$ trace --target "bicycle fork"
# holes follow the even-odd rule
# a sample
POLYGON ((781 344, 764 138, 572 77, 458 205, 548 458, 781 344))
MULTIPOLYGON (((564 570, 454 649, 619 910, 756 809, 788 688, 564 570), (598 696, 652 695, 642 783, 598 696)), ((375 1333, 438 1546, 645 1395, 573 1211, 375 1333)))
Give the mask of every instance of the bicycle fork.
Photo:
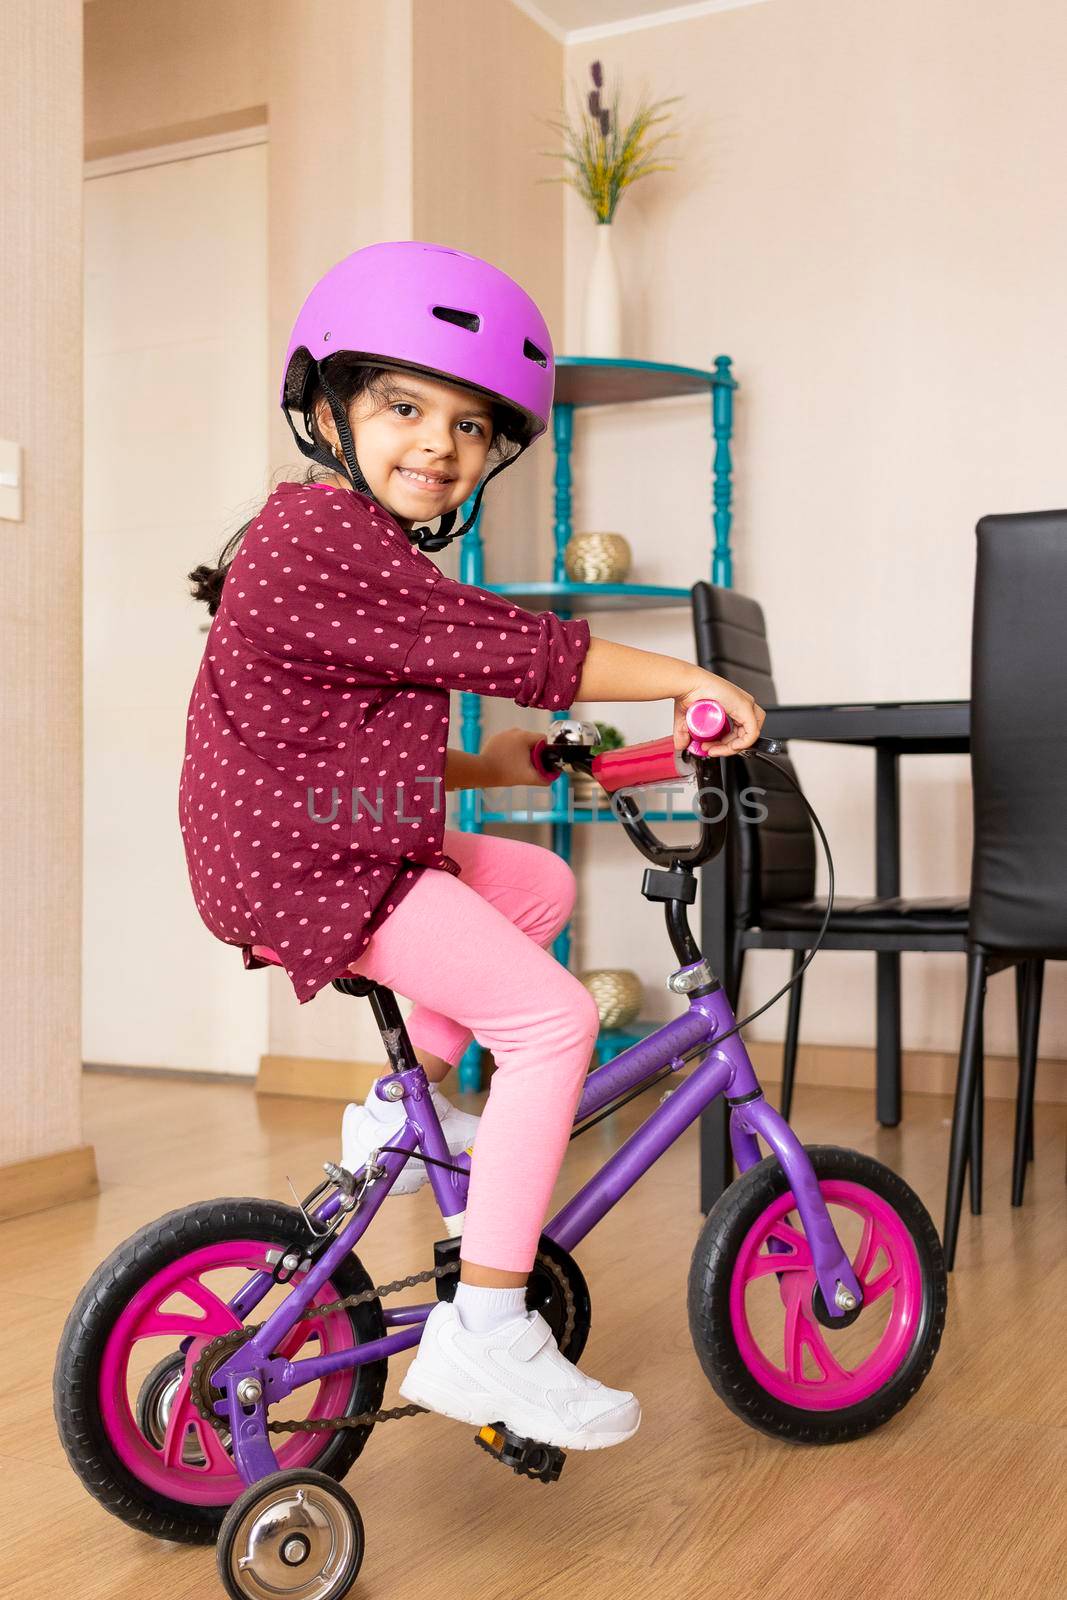
MULTIPOLYGON (((766 1101, 745 1046, 736 1034, 715 1051, 731 1068, 726 1092, 730 1113, 730 1143, 738 1169, 743 1173, 761 1160, 757 1134, 771 1150, 786 1176, 809 1243, 815 1273, 827 1311, 834 1319, 854 1312, 863 1302, 863 1292, 836 1232, 806 1151, 780 1112, 766 1101)), ((722 989, 707 997, 706 1006, 723 1033, 734 1025, 734 1017, 722 989)), ((771 1253, 789 1253, 787 1244, 771 1239, 771 1253)))

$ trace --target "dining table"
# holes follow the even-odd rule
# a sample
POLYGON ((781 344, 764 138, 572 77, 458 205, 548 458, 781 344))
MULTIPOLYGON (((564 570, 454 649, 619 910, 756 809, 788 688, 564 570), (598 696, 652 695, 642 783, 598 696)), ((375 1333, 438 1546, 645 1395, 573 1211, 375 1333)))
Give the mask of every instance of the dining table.
MULTIPOLYGON (((875 870, 876 895, 881 899, 900 896, 900 758, 907 755, 970 753, 970 702, 965 700, 776 705, 767 708, 762 736, 785 742, 802 741, 868 747, 874 750, 875 870)), ((900 951, 889 949, 876 952, 876 1118, 885 1127, 897 1126, 901 1118, 901 1072, 900 951)), ((701 870, 701 945, 717 976, 727 975, 730 956, 729 846, 701 870)), ((700 1120, 700 1207, 706 1214, 733 1179, 733 1165, 728 1130, 728 1107, 723 1096, 704 1111, 700 1120)))

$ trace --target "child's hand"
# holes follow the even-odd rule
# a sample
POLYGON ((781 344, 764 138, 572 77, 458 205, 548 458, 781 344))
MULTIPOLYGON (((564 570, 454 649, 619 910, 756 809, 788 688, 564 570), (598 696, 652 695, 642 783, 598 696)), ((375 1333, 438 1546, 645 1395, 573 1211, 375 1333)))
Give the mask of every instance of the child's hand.
POLYGON ((545 786, 545 780, 530 761, 530 750, 543 738, 542 734, 514 727, 491 736, 483 745, 480 754, 483 769, 482 786, 486 788, 516 786, 545 786))
POLYGON ((696 669, 694 686, 675 700, 674 743, 680 751, 688 747, 691 737, 685 719, 686 710, 697 700, 715 699, 723 706, 733 725, 732 731, 721 740, 706 746, 707 755, 713 756, 734 754, 754 743, 759 736, 766 713, 747 692, 723 678, 696 669))

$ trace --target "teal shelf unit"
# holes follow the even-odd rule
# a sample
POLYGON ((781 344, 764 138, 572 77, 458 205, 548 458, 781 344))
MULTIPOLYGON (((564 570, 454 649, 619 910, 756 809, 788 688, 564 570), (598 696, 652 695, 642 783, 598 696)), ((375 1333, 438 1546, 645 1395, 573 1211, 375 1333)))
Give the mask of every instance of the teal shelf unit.
MULTIPOLYGON (((551 580, 486 585, 480 516, 461 544, 460 581, 489 589, 531 610, 551 610, 562 616, 634 609, 689 608, 691 588, 630 584, 571 583, 566 574, 563 554, 572 532, 572 458, 574 414, 580 409, 696 394, 709 395, 713 446, 711 481, 711 581, 719 586, 731 586, 733 393, 737 386, 729 356, 719 355, 710 370, 654 362, 557 356, 552 432, 555 455, 553 532, 555 547, 551 580)), ((553 852, 570 861, 573 826, 614 821, 610 808, 572 806, 566 774, 551 789, 549 807, 504 813, 486 808, 480 791, 460 792, 458 827, 472 833, 495 823, 548 827, 553 852)), ((463 750, 476 754, 481 744, 481 708, 479 695, 466 693, 461 696, 461 739, 463 750)), ((605 1059, 644 1037, 656 1024, 636 1023, 627 1029, 602 1030, 597 1042, 597 1059, 605 1059)), ((459 1066, 459 1088, 465 1091, 481 1088, 481 1050, 473 1043, 459 1066)), ((568 926, 557 937, 552 951, 564 966, 570 964, 571 934, 568 926)), ((680 810, 647 812, 649 821, 684 820, 693 814, 680 810)), ((463 506, 462 516, 470 515, 473 498, 463 506)))

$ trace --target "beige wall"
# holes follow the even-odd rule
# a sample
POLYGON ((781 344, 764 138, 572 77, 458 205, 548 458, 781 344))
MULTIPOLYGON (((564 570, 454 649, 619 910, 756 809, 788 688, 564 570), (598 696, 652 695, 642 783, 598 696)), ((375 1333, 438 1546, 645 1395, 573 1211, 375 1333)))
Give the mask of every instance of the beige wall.
POLYGON ((255 0, 95 0, 85 5, 85 155, 90 159, 229 130, 265 120, 271 32, 264 25, 264 4, 255 0))
POLYGON ((0 939, 3 1003, 0 1007, 0 1165, 70 1149, 80 1143, 81 731, 81 141, 81 0, 8 0, 0 9, 0 57, 5 63, 5 87, 0 108, 2 250, 0 340, 0 436, 24 445, 24 522, 0 521, 0 562, 4 575, 0 706, 3 765, 0 780, 0 879, 5 887, 0 939))
MULTIPOLYGON (((777 0, 568 48, 567 75, 581 88, 595 54, 610 81, 683 96, 680 168, 636 183, 617 211, 617 248, 625 285, 629 356, 705 364, 726 350, 740 379, 736 454, 735 584, 765 605, 780 698, 801 701, 967 696, 975 523, 980 514, 1067 504, 1063 449, 1067 410, 1062 368, 1067 305, 1067 211, 1062 202, 1067 12, 1030 0, 1010 8, 983 1, 777 0)), ((576 460, 577 525, 622 529, 633 541, 642 578, 677 583, 708 572, 708 409, 688 401, 580 419, 576 460)), ((970 848, 970 790, 965 757, 903 762, 904 894, 967 892, 970 848)), ((841 893, 873 893, 871 756, 796 746, 797 765, 832 839, 841 893)), ((585 960, 657 970, 646 944, 658 919, 636 900, 636 872, 623 843, 585 839, 585 960)), ((873 958, 826 953, 806 977, 804 1038, 866 1044, 873 1038, 873 958)), ((904 957, 905 1042, 914 1047, 951 1049, 958 1041, 964 968, 959 957, 904 957)), ((567 191, 567 348, 574 348, 594 225, 575 195, 567 191)), ((1062 967, 1049 968, 1041 1053, 1067 1057, 1067 985, 1062 967)), ((1010 974, 990 984, 989 1049, 1006 1053, 1014 1043, 1010 974)), ((616 622, 613 635, 668 647, 687 638, 682 618, 616 622)), ((766 997, 787 974, 787 957, 767 953, 753 960, 746 998, 766 997)), ((618 715, 633 732, 653 731, 647 712, 618 715)), ((780 1037, 782 1005, 753 1030, 780 1037)), ((670 1005, 655 979, 649 1009, 670 1005)))

